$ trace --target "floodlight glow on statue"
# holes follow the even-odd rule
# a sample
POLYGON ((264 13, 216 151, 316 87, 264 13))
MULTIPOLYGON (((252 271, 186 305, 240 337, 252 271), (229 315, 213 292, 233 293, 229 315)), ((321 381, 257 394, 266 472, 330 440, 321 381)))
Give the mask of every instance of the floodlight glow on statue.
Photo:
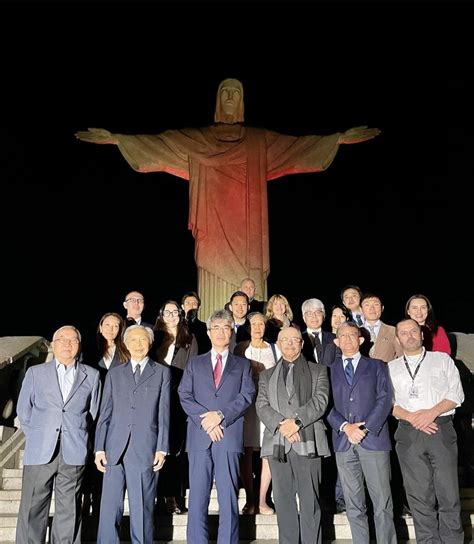
POLYGON ((213 310, 223 308, 231 293, 238 290, 242 278, 251 277, 256 281, 256 298, 267 299, 266 284, 269 271, 269 251, 267 181, 290 174, 323 171, 332 163, 340 144, 353 144, 372 139, 381 132, 376 128, 358 127, 328 136, 289 136, 263 129, 244 126, 243 86, 237 79, 226 79, 220 83, 217 95, 214 126, 166 131, 157 135, 130 135, 114 134, 106 130, 93 128, 75 133, 77 139, 98 144, 115 144, 133 169, 143 173, 163 171, 189 181, 189 227, 195 239, 195 259, 198 269, 198 291, 202 300, 201 315, 207 318, 213 310))

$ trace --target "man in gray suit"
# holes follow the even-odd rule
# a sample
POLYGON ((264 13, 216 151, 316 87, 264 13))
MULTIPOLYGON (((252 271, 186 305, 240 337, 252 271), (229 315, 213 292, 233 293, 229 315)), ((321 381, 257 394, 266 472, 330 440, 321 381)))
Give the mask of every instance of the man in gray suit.
POLYGON ((81 526, 81 486, 88 449, 88 431, 97 414, 100 400, 100 380, 98 371, 77 361, 81 340, 80 332, 73 326, 63 326, 54 333, 52 345, 54 361, 30 367, 24 378, 17 405, 17 413, 26 439, 21 500, 16 537, 17 544, 41 544, 45 542, 50 504, 54 482, 55 500, 55 512, 52 528, 52 542, 80 544, 81 526))
POLYGON ((301 353, 302 339, 300 331, 292 327, 281 329, 277 344, 283 356, 276 366, 261 372, 259 380, 258 395, 256 403, 257 414, 265 426, 261 455, 268 458, 271 469, 275 504, 279 530, 279 544, 312 544, 321 542, 321 510, 319 502, 319 486, 321 474, 321 457, 330 456, 324 424, 321 419, 327 408, 329 393, 329 385, 326 366, 310 364, 301 353), (300 512, 299 519, 295 494, 299 496, 300 512))
POLYGON ((124 332, 124 342, 131 356, 131 360, 110 370, 106 376, 95 441, 95 460, 98 470, 104 473, 97 544, 120 543, 118 528, 123 513, 125 486, 128 492, 130 515, 130 534, 132 544, 153 544, 153 513, 158 471, 163 467, 168 449, 170 398, 170 369, 148 358, 148 353, 153 341, 153 333, 150 329, 137 325, 132 325, 124 332))

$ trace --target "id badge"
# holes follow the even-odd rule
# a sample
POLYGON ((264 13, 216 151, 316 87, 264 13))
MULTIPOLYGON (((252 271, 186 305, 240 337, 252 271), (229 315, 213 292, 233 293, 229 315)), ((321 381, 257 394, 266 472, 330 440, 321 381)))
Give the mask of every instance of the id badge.
POLYGON ((410 386, 412 387, 409 387, 408 394, 410 399, 418 399, 419 395, 418 387, 414 386, 410 386))

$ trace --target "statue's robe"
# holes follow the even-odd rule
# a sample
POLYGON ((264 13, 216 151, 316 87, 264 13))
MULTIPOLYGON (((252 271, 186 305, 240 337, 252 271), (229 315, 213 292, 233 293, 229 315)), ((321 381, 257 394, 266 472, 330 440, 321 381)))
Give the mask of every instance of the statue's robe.
POLYGON ((117 135, 119 149, 132 168, 140 172, 164 171, 189 181, 189 227, 195 239, 195 260, 198 267, 198 290, 202 300, 201 315, 206 319, 213 310, 223 308, 231 293, 238 290, 242 279, 250 276, 256 283, 256 298, 267 299, 266 282, 269 271, 269 250, 267 181, 290 174, 322 171, 330 165, 338 150, 339 133, 328 136, 289 136, 263 129, 246 127, 239 124, 219 124, 199 129, 170 130, 158 135, 117 135))

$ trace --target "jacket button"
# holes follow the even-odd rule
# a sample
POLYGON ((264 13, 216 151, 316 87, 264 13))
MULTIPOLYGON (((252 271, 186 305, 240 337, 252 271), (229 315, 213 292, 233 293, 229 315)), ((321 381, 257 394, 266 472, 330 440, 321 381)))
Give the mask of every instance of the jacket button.
POLYGON ((57 427, 56 432, 59 432, 61 430, 58 428, 57 427))
POLYGON ((353 400, 353 398, 348 399, 352 402, 353 400))

